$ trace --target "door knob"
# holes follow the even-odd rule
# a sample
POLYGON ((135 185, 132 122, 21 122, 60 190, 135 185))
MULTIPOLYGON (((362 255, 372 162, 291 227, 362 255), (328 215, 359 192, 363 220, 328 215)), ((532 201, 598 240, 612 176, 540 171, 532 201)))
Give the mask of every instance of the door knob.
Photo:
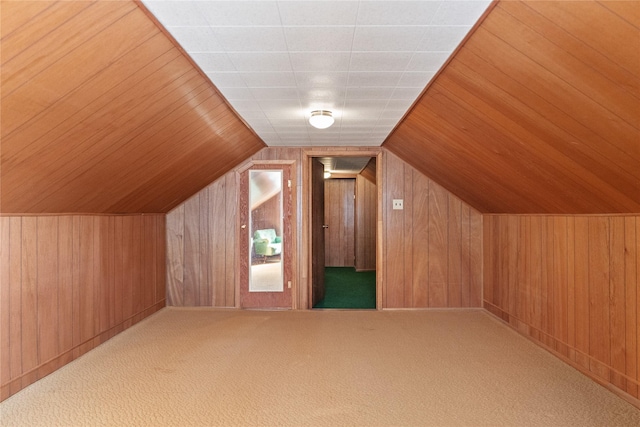
POLYGON ((324 224, 321 226, 325 229, 329 228, 329 226, 325 224, 324 224))
POLYGON ((245 229, 246 227, 246 225, 244 224, 240 226, 242 227, 240 228, 245 229))

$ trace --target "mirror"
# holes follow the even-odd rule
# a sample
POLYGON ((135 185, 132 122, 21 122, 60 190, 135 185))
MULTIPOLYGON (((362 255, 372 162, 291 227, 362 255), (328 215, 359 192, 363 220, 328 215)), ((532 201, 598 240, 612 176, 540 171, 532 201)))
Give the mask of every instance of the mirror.
POLYGON ((283 253, 284 249, 283 234, 283 199, 282 195, 283 179, 283 170, 249 170, 249 238, 250 258, 249 292, 284 292, 283 253))

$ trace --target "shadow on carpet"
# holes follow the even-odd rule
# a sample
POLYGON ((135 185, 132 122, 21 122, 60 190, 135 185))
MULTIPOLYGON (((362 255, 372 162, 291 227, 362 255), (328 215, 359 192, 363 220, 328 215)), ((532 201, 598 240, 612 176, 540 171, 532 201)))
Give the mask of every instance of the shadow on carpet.
POLYGON ((316 304, 313 308, 343 308, 366 309, 376 309, 376 275, 375 271, 356 272, 354 267, 325 267, 325 298, 316 304))

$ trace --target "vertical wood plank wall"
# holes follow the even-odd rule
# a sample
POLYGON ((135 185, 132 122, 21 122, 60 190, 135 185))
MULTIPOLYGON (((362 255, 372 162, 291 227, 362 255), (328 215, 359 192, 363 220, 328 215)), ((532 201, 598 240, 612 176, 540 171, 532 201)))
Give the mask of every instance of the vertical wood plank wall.
POLYGON ((328 227, 325 231, 325 267, 355 267, 355 220, 354 216, 355 200, 355 179, 326 179, 325 183, 324 222, 328 227))
POLYGON ((357 271, 375 270, 376 266, 376 219, 377 208, 376 204, 377 188, 374 183, 360 175, 356 175, 355 223, 355 267, 357 271))
POLYGON ((1 401, 73 360, 163 307, 165 302, 165 226, 164 215, 111 216, 64 215, 60 216, 0 216, 0 223, 0 345, 0 387, 1 401))
POLYGON ((640 383, 640 328, 638 321, 640 302, 640 216, 584 216, 484 215, 484 307, 522 333, 601 383, 638 399, 640 383))
POLYGON ((393 308, 458 307, 480 307, 482 286, 482 215, 470 207, 393 154, 386 152, 384 159, 384 182, 383 207, 386 229, 384 255, 386 276, 383 299, 384 307, 393 308), (392 210, 392 199, 403 199, 403 210, 392 210))
MULTIPOLYGON (((382 308, 442 307, 480 307, 482 286, 482 216, 387 150, 382 147, 384 173, 382 185, 384 206, 382 224, 385 241, 383 251, 384 267, 382 308), (404 198, 404 211, 391 211, 391 203, 394 198, 404 198)), ((198 306, 235 307, 237 236, 236 214, 238 191, 235 173, 231 172, 219 179, 167 214, 167 287, 167 304, 175 306, 198 306)), ((302 241, 302 147, 268 147, 248 160, 296 160, 295 169, 296 202, 295 211, 297 225, 294 238, 294 276, 297 288, 295 307, 308 307, 307 282, 306 270, 298 261, 304 259, 305 246, 302 241)), ((371 150, 366 147, 348 147, 343 151, 371 150)))

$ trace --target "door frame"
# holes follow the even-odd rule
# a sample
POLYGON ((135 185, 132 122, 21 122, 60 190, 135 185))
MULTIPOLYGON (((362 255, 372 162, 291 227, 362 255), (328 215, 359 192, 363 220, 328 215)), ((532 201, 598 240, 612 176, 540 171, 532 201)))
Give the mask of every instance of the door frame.
MULTIPOLYGON (((306 309, 312 309, 312 212, 311 208, 312 196, 312 171, 311 162, 313 157, 376 157, 376 189, 377 193, 376 224, 376 310, 382 310, 383 306, 384 271, 383 256, 384 240, 383 223, 383 151, 381 147, 349 150, 331 147, 326 149, 302 149, 302 173, 304 202, 302 209, 302 227, 303 255, 302 260, 303 276, 306 280, 306 309)), ((304 282, 300 286, 305 286, 304 282)))
POLYGON ((235 170, 235 182, 237 190, 237 198, 236 203, 238 216, 236 214, 236 231, 235 235, 237 244, 236 250, 237 254, 236 258, 235 267, 237 273, 235 283, 235 308, 242 309, 241 300, 241 282, 239 273, 242 266, 242 257, 240 251, 240 243, 242 236, 241 222, 239 213, 241 208, 241 174, 246 171, 257 165, 272 166, 276 168, 279 166, 290 166, 291 194, 291 203, 292 207, 290 219, 291 227, 291 277, 292 281, 291 292, 291 309, 298 309, 299 288, 298 259, 299 259, 298 242, 299 234, 297 226, 299 222, 297 205, 298 205, 297 165, 295 160, 250 160, 235 170))

